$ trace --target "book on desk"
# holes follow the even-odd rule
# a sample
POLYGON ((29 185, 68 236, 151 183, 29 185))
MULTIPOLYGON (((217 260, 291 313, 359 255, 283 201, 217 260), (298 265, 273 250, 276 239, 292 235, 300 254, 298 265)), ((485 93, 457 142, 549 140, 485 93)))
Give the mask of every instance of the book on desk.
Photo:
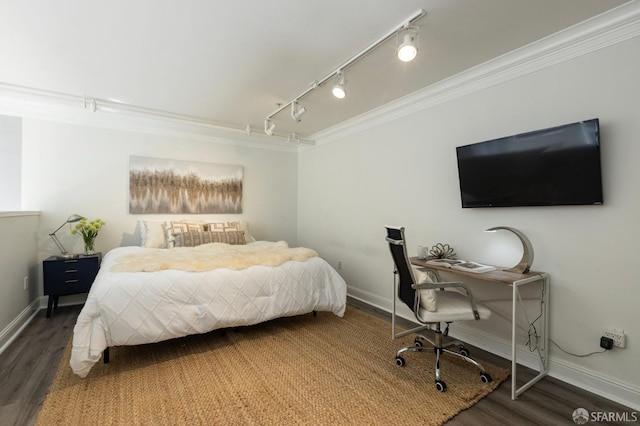
POLYGON ((495 266, 486 265, 475 262, 462 260, 452 259, 432 259, 426 261, 426 265, 436 265, 452 269, 470 272, 475 273, 482 273, 496 270, 495 266))

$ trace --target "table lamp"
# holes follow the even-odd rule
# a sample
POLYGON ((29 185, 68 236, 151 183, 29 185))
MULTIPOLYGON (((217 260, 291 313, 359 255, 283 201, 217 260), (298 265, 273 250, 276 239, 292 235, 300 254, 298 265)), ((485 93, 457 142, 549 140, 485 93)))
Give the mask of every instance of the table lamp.
POLYGON ((75 258, 79 256, 78 254, 68 253, 55 234, 64 226, 69 223, 77 222, 85 218, 76 214, 72 214, 64 223, 49 235, 53 240, 62 253, 56 257, 62 259, 68 259, 75 258))
POLYGON ((505 230, 509 231, 513 233, 521 240, 523 247, 523 254, 522 258, 519 263, 515 266, 511 268, 504 270, 510 272, 521 273, 523 274, 529 272, 531 266, 534 258, 534 251, 531 243, 529 239, 520 231, 514 228, 502 226, 488 228, 485 232, 494 232, 498 230, 505 230))

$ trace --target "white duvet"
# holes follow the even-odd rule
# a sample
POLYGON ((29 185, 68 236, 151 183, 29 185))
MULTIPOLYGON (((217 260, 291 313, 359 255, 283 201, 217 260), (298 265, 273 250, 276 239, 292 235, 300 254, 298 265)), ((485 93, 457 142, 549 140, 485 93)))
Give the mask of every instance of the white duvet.
POLYGON ((101 267, 74 328, 73 345, 70 364, 75 374, 85 377, 107 347, 113 346, 146 344, 227 327, 251 325, 279 317, 297 315, 317 311, 329 311, 339 316, 344 314, 346 303, 346 284, 334 269, 320 257, 312 257, 304 261, 288 261, 278 266, 253 266, 239 270, 221 268, 200 272, 193 272, 171 269, 154 272, 112 272, 111 268, 119 257, 149 250, 139 247, 119 247, 108 252, 104 257, 101 267))

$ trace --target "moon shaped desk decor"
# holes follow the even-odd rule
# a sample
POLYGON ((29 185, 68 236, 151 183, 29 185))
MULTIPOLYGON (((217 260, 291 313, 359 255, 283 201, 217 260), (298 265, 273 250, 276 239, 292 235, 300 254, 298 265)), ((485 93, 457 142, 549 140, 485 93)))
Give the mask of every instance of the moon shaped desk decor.
POLYGON ((486 232, 494 232, 500 230, 505 230, 509 231, 513 233, 519 238, 522 243, 523 247, 523 254, 522 258, 519 263, 515 266, 511 268, 505 270, 505 271, 519 273, 528 273, 533 262, 534 256, 534 251, 530 241, 522 232, 514 228, 502 226, 487 229, 486 232))

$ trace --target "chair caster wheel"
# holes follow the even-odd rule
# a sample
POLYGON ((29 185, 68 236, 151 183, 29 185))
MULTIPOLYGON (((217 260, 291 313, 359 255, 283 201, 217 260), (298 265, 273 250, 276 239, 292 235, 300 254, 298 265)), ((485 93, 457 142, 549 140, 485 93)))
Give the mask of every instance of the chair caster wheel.
POLYGON ((414 341, 414 347, 418 348, 422 348, 423 346, 423 342, 420 340, 416 338, 414 341))
POLYGON ((492 380, 491 376, 487 373, 486 372, 480 374, 481 381, 484 383, 488 383, 492 381, 492 380))
POLYGON ((469 350, 463 347, 461 347, 459 351, 459 354, 463 356, 468 358, 470 355, 470 354, 469 350))
POLYGON ((436 385, 436 389, 440 392, 444 392, 446 390, 446 386, 445 382, 440 380, 436 380, 435 385, 436 385))
POLYGON ((404 358, 400 356, 397 356, 395 359, 395 361, 396 365, 400 367, 404 366, 406 362, 404 358))

